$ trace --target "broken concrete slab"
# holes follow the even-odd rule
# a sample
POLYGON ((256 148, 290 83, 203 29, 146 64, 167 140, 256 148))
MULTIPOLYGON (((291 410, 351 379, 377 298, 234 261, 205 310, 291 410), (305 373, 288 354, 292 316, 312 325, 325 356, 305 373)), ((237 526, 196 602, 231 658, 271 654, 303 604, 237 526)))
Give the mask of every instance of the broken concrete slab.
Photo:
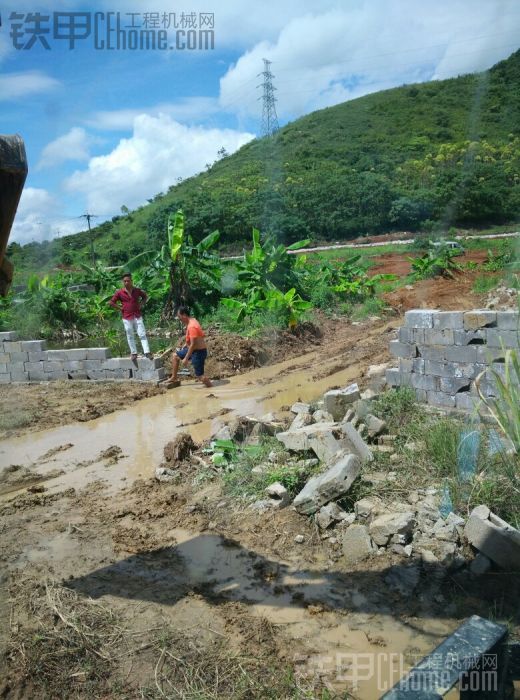
POLYGON ((343 521, 347 515, 347 513, 335 503, 332 502, 322 507, 316 515, 316 522, 321 529, 327 529, 332 523, 343 521))
POLYGON ((376 549, 371 540, 367 526, 360 524, 351 524, 345 531, 342 537, 342 547, 345 559, 348 564, 354 564, 362 560, 375 553, 376 549))
POLYGON ((405 512, 383 514, 374 519, 370 525, 369 530, 371 536, 376 544, 382 546, 386 545, 391 537, 396 534, 404 535, 410 539, 415 521, 413 511, 407 511, 405 512))
POLYGON ((344 437, 341 442, 344 448, 349 449, 354 453, 358 455, 361 460, 366 461, 373 461, 373 453, 354 426, 349 422, 347 421, 340 424, 340 429, 344 437))
POLYGON ((333 423, 334 419, 332 415, 326 411, 321 409, 319 409, 312 414, 314 422, 318 423, 319 422, 328 422, 333 423))
POLYGON ((293 503, 297 511, 303 514, 313 514, 323 505, 346 494, 361 471, 361 462, 357 456, 350 454, 344 454, 333 466, 323 473, 310 479, 302 490, 296 497, 293 503))
POLYGON ((301 402, 295 402, 291 407, 291 412, 296 414, 303 413, 310 413, 311 409, 310 404, 305 403, 301 402))
POLYGON ((373 438, 381 434, 386 428, 387 422, 369 413, 364 417, 364 421, 367 427, 369 437, 373 438))
POLYGON ((328 464, 333 462, 339 452, 343 450, 343 447, 341 442, 337 440, 331 432, 324 431, 310 436, 308 441, 310 449, 314 452, 320 461, 328 464))
POLYGON ((485 512, 482 508, 477 507, 472 511, 464 529, 464 533, 469 543, 501 567, 507 570, 520 571, 520 532, 491 512, 488 519, 480 517, 478 513, 485 512))
POLYGON ((335 421, 339 421, 342 420, 350 404, 351 404, 360 398, 359 388, 356 382, 343 389, 337 390, 331 390, 325 393, 324 398, 324 402, 325 410, 333 416, 335 421))
POLYGON ((311 449, 309 443, 309 438, 322 433, 332 434, 332 430, 336 427, 334 423, 315 423, 315 424, 294 430, 289 430, 277 433, 276 437, 288 450, 297 451, 307 451, 311 449))
POLYGON ((310 425, 314 424, 314 419, 312 414, 307 412, 300 412, 296 414, 296 415, 289 428, 289 430, 294 430, 310 425))
POLYGON ((275 482, 268 486, 265 490, 266 495, 271 499, 278 508, 282 508, 287 505, 288 505, 291 499, 289 493, 285 487, 279 482, 275 482))

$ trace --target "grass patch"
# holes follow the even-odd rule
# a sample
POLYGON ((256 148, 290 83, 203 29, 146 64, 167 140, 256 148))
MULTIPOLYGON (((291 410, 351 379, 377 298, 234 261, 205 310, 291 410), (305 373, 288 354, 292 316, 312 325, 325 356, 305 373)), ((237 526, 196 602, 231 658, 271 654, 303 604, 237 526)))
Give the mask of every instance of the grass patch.
POLYGON ((6 405, 0 415, 0 431, 9 431, 29 426, 33 422, 35 415, 30 411, 24 410, 15 405, 6 405))
POLYGON ((474 293, 483 294, 490 292, 493 289, 497 287, 500 281, 500 275, 478 275, 473 283, 472 290, 474 293))

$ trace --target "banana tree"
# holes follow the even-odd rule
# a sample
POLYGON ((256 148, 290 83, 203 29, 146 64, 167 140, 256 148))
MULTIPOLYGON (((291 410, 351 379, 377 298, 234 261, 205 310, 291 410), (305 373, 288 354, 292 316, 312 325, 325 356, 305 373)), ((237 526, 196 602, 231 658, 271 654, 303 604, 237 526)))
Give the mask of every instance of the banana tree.
POLYGON ((182 210, 178 210, 174 215, 169 215, 167 225, 168 242, 167 247, 163 246, 160 256, 163 260, 168 260, 169 291, 162 316, 163 320, 174 318, 178 308, 184 304, 194 308, 203 301, 210 302, 212 297, 218 297, 220 290, 221 269, 219 256, 211 251, 220 238, 220 233, 216 231, 212 232, 199 242, 195 244, 191 236, 185 234, 185 218, 182 210))

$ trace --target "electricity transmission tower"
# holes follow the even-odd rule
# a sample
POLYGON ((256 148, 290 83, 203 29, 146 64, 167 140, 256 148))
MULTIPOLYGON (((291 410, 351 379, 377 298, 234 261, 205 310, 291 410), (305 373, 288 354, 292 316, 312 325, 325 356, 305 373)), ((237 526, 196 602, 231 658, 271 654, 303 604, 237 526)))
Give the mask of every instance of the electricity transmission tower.
POLYGON ((91 218, 97 218, 97 216, 87 213, 77 218, 84 218, 87 220, 90 237, 90 249, 92 265, 95 266, 95 260, 94 241, 93 236, 91 230, 90 222, 91 218))
POLYGON ((263 76, 263 83, 256 87, 263 87, 263 94, 261 98, 263 106, 261 131, 263 136, 272 136, 279 128, 275 105, 276 101, 274 94, 275 88, 272 81, 274 77, 270 69, 271 61, 263 58, 264 68, 263 72, 257 75, 263 76))

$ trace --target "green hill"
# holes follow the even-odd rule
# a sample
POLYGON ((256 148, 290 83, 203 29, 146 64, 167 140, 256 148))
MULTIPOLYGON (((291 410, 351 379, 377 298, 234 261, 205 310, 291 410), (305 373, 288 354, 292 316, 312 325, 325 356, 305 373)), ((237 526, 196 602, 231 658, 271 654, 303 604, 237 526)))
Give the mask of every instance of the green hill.
MULTIPOLYGON (((520 50, 488 71, 447 80, 406 86, 373 94, 312 113, 285 126, 272 138, 255 140, 232 155, 224 157, 205 172, 172 186, 167 193, 157 195, 148 204, 93 229, 97 256, 107 264, 120 264, 143 250, 159 247, 164 241, 167 214, 181 207, 185 211, 188 231, 197 239, 218 228, 223 244, 239 244, 250 237, 251 226, 276 233, 281 241, 288 242, 307 237, 317 240, 339 240, 396 229, 429 229, 436 226, 498 224, 518 220, 520 213, 520 50)), ((9 246, 17 269, 42 269, 42 265, 88 259, 89 238, 86 232, 41 245, 9 246)))

